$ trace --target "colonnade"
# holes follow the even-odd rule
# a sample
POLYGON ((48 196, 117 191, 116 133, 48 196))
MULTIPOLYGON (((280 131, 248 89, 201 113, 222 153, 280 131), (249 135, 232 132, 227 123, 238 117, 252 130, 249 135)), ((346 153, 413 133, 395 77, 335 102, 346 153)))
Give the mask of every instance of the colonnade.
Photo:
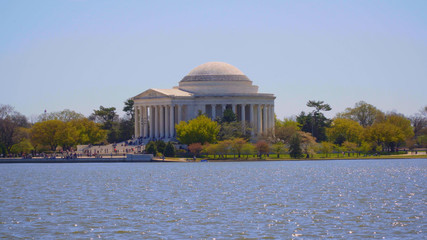
POLYGON ((199 111, 214 120, 218 117, 222 117, 225 110, 230 109, 236 114, 238 122, 239 120, 244 128, 248 123, 252 130, 252 136, 257 136, 265 134, 274 129, 274 104, 247 104, 243 103, 239 104, 178 104, 156 105, 135 105, 135 137, 147 139, 163 139, 168 140, 176 137, 175 125, 181 121, 185 121, 196 117, 199 111))

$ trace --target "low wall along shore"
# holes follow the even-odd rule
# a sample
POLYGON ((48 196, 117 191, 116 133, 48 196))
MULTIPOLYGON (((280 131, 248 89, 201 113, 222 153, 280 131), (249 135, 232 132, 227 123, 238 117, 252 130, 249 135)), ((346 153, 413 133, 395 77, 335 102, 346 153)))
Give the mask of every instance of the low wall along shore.
POLYGON ((42 158, 34 158, 30 159, 16 158, 0 158, 0 163, 92 163, 127 162, 150 162, 153 158, 153 154, 129 154, 125 157, 100 158, 78 158, 72 159, 58 158, 54 159, 42 158))

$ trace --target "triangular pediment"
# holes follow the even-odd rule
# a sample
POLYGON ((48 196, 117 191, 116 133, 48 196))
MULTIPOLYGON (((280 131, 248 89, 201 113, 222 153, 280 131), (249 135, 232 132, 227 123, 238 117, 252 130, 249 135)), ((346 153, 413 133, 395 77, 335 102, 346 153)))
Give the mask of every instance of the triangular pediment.
POLYGON ((169 96, 155 89, 149 89, 141 93, 134 97, 135 98, 154 98, 167 97, 169 96))

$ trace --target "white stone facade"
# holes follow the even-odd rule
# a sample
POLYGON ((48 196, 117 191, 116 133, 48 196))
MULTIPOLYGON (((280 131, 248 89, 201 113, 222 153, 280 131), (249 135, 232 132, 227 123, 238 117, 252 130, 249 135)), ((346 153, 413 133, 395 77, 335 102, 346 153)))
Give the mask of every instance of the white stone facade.
POLYGON ((274 126, 274 102, 275 96, 272 94, 258 93, 258 87, 253 85, 251 81, 239 70, 235 67, 229 64, 220 62, 210 62, 200 65, 194 69, 179 82, 179 86, 172 89, 150 89, 134 97, 135 119, 135 137, 150 140, 162 139, 166 141, 172 140, 176 138, 175 125, 182 121, 187 121, 196 117, 201 112, 211 118, 221 117, 225 109, 230 108, 236 115, 238 120, 242 125, 251 127, 253 137, 273 132, 274 126))

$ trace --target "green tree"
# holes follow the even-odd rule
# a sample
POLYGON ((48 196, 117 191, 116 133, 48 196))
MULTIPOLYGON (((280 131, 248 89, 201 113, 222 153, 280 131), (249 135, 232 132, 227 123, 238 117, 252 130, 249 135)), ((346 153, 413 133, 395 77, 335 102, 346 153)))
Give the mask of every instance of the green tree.
POLYGON ((294 158, 300 158, 303 156, 301 146, 301 139, 300 134, 296 133, 291 137, 289 144, 289 152, 291 157, 294 158))
POLYGON ((229 110, 228 108, 224 110, 222 119, 221 120, 222 123, 228 123, 235 122, 237 121, 237 117, 235 113, 230 108, 229 110))
POLYGON ((162 140, 157 140, 156 142, 155 140, 156 147, 158 152, 164 154, 166 146, 166 143, 162 140))
POLYGON ((375 123, 374 122, 378 121, 383 118, 384 114, 374 106, 363 101, 359 101, 361 102, 356 103, 354 107, 355 108, 348 108, 342 113, 340 113, 336 116, 339 118, 346 118, 351 119, 358 122, 361 126, 366 127, 370 126, 375 123))
POLYGON ((314 101, 310 100, 307 104, 308 107, 314 107, 315 109, 310 113, 306 115, 305 112, 301 112, 299 116, 297 116, 297 121, 300 125, 302 131, 311 133, 313 137, 315 137, 319 142, 326 140, 326 129, 330 124, 330 120, 324 116, 324 114, 320 111, 330 111, 331 107, 327 104, 322 101, 314 101))
POLYGON ((89 118, 89 119, 101 124, 102 128, 103 129, 108 131, 107 136, 107 141, 111 143, 114 142, 118 142, 121 140, 120 135, 120 126, 119 117, 116 113, 116 108, 114 107, 107 108, 102 106, 101 105, 99 110, 94 110, 94 112, 89 118))
POLYGON ((157 150, 155 142, 151 141, 146 145, 146 146, 145 150, 147 154, 153 154, 153 156, 156 156, 157 154, 157 150))
POLYGON ((164 153, 164 156, 169 157, 175 157, 176 151, 176 150, 174 146, 171 142, 168 142, 166 145, 164 153))
POLYGON ((135 117, 134 119, 135 112, 134 107, 134 100, 130 99, 127 99, 124 103, 125 107, 124 105, 123 111, 127 114, 126 115, 130 117, 131 121, 134 121, 135 117))
POLYGON ((184 144, 199 143, 212 143, 216 142, 216 138, 219 131, 219 127, 217 122, 213 121, 209 118, 204 115, 201 115, 196 118, 188 121, 189 122, 182 121, 176 125, 177 138, 180 142, 184 144))

